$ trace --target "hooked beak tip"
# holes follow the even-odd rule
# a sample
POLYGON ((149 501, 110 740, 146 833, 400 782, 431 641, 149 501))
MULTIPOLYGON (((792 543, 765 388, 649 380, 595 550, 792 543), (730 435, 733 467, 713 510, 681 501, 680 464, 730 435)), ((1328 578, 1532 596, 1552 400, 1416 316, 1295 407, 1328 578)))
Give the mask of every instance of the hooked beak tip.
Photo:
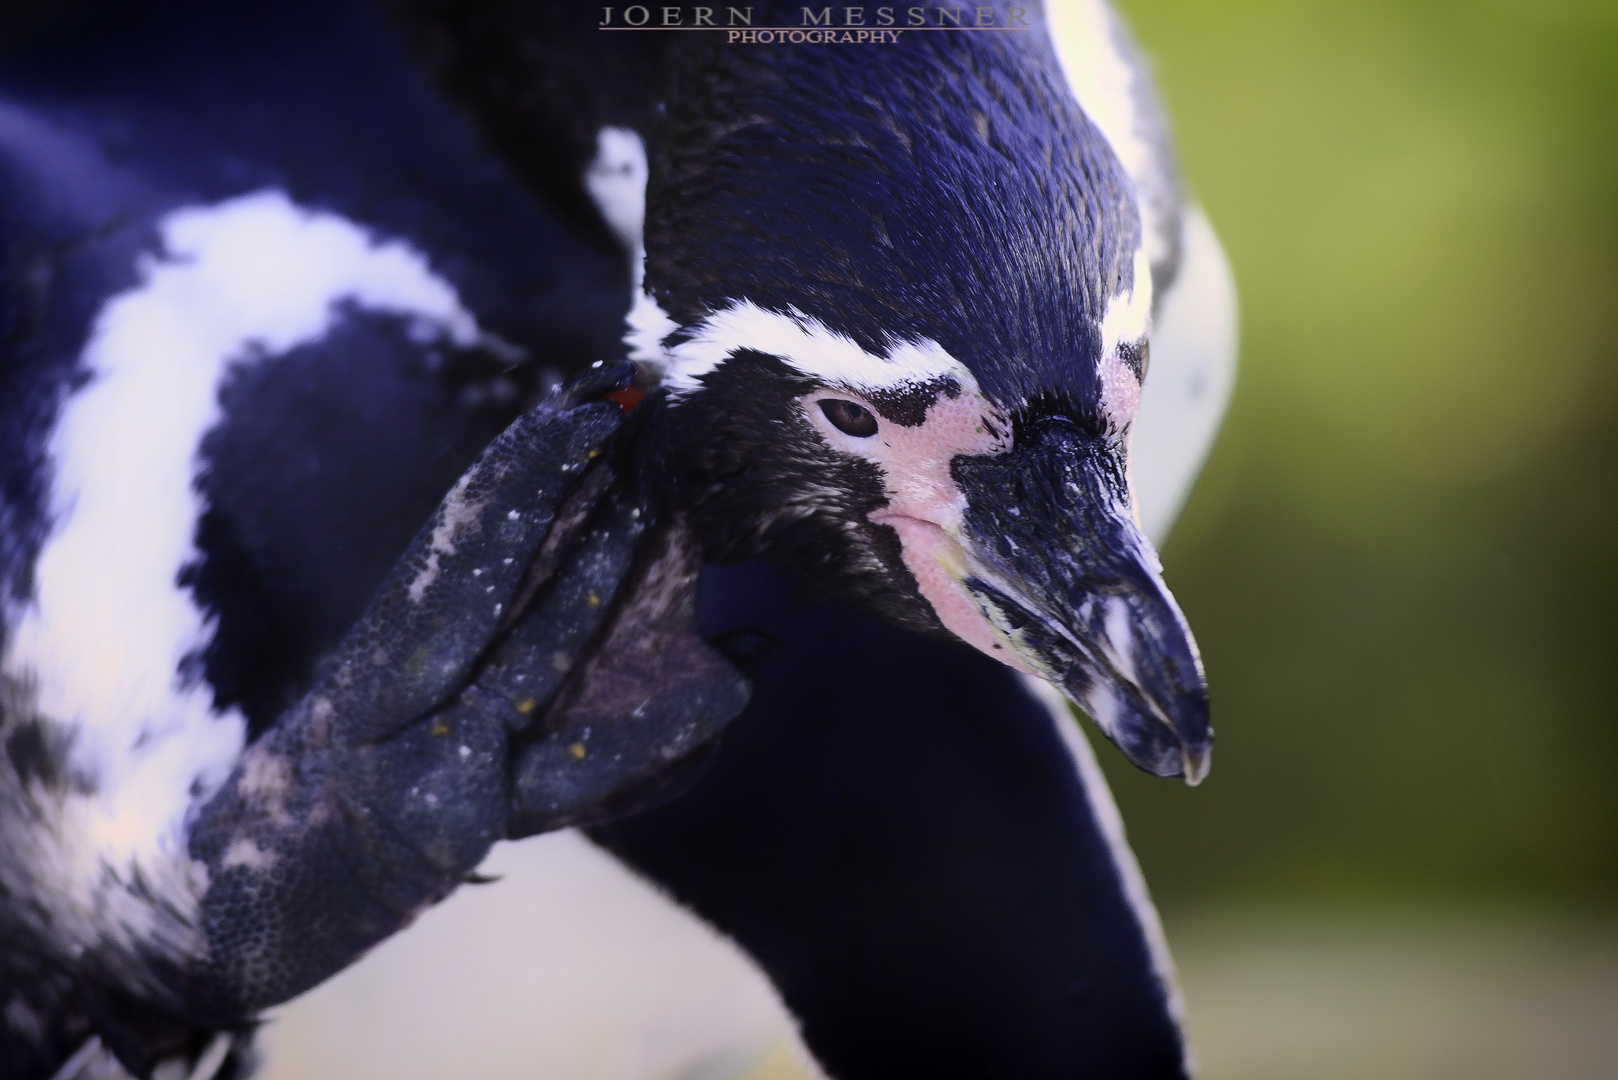
POLYGON ((972 565, 963 582, 982 616, 1033 670, 1061 688, 1139 768, 1154 775, 1199 784, 1209 772, 1212 740, 1206 680, 1191 629, 1162 579, 1162 564, 1130 515, 1118 457, 1110 445, 1058 417, 1030 428, 1007 455, 956 459, 951 469, 967 501, 961 520, 972 565))

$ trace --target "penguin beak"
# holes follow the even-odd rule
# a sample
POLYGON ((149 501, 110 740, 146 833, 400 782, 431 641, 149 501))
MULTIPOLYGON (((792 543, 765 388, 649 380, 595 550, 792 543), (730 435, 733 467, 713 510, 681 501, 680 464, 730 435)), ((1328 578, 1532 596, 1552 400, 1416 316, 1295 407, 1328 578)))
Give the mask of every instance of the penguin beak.
POLYGON ((950 469, 966 500, 959 536, 967 557, 959 581, 1006 646, 1030 669, 1049 680, 1083 709, 1136 766, 1155 775, 1200 782, 1209 768, 1212 740, 1206 682, 1197 646, 1181 611, 1163 581, 1158 556, 1133 519, 1123 447, 1116 438, 1088 434, 1066 416, 1046 416, 1030 422, 1007 454, 955 458, 950 469))

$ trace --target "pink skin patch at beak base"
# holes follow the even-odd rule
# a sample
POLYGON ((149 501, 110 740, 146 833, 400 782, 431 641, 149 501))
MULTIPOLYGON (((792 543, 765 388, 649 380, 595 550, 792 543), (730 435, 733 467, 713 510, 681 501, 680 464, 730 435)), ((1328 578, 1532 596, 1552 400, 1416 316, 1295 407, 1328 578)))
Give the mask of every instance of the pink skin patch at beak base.
POLYGON ((1036 675, 1009 647, 983 616, 974 600, 957 578, 944 568, 946 561, 961 565, 965 560, 961 547, 938 526, 931 522, 879 511, 870 515, 873 522, 893 527, 901 539, 903 560, 915 579, 921 592, 944 627, 967 644, 1025 674, 1036 675))
MULTIPOLYGON (((956 380, 965 384, 955 398, 938 392, 920 425, 904 426, 884 418, 867 397, 850 390, 824 388, 799 399, 813 427, 832 448, 873 462, 881 470, 889 504, 869 515, 872 523, 893 528, 900 538, 902 559, 942 625, 967 644, 1025 674, 1038 675, 1012 649, 1009 640, 990 623, 960 580, 969 573, 973 558, 959 534, 966 501, 950 473, 950 463, 959 455, 995 455, 1011 449, 1011 427, 1008 419, 980 393, 969 373, 956 380), (842 432, 828 420, 818 403, 827 399, 852 400, 878 417, 877 434, 862 438, 842 432)), ((1141 401, 1141 384, 1133 370, 1114 353, 1103 359, 1099 369, 1102 409, 1113 431, 1129 435, 1141 401)), ((1129 479, 1131 510, 1135 510, 1131 475, 1129 479)))
POLYGON ((1138 411, 1142 394, 1142 384, 1131 369, 1114 353, 1102 360, 1098 372, 1101 384, 1101 406, 1110 426, 1114 432, 1126 432, 1126 477, 1131 515, 1137 527, 1141 527, 1138 502, 1134 495, 1133 470, 1133 455, 1127 452, 1133 438, 1133 423, 1138 411))
POLYGON ((800 399, 811 424, 834 449, 870 460, 881 470, 889 503, 869 516, 872 523, 893 528, 899 535, 903 560, 941 623, 962 641, 1024 673, 1033 674, 983 616, 974 600, 957 578, 968 569, 969 554, 957 539, 966 499, 950 474, 950 463, 959 455, 989 455, 1007 452, 1011 444, 1010 422, 971 385, 952 398, 939 392, 920 425, 904 426, 881 417, 880 411, 859 393, 837 389, 818 390, 800 399), (852 400, 879 417, 877 434, 859 439, 840 431, 828 421, 818 403, 826 399, 852 400))
POLYGON ((1110 425, 1115 433, 1122 433, 1131 426, 1137 414, 1141 398, 1142 387, 1133 370, 1114 354, 1106 357, 1100 364, 1098 373, 1101 385, 1101 405, 1110 425))

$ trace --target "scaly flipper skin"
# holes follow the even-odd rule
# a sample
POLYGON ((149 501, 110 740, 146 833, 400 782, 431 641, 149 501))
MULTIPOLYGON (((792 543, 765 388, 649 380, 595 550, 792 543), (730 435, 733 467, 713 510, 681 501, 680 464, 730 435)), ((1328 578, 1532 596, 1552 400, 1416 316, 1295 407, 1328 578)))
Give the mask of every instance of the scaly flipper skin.
POLYGON ((615 440, 623 421, 612 403, 579 403, 628 385, 633 370, 622 365, 529 412, 493 443, 449 494, 332 658, 321 681, 243 756, 226 783, 201 809, 190 833, 190 853, 209 870, 199 912, 207 959, 187 978, 183 998, 197 1019, 238 1020, 301 992, 342 968, 462 883, 497 839, 527 835, 599 815, 610 799, 650 780, 704 744, 746 703, 747 683, 693 631, 697 557, 686 527, 659 504, 656 480, 641 465, 647 440, 615 440))

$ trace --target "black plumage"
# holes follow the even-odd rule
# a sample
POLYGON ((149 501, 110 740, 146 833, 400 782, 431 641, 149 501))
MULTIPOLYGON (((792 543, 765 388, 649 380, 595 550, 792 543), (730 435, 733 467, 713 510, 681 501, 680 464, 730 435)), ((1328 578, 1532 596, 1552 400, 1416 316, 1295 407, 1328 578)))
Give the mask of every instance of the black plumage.
POLYGON ((893 337, 934 339, 967 365, 993 399, 1013 404, 1055 390, 1082 402, 1097 395, 1092 368, 1102 349, 1094 318, 1114 293, 1133 286, 1132 255, 1140 239, 1130 184, 1101 136, 1074 104, 1041 35, 921 34, 874 59, 851 50, 746 50, 715 42, 674 69, 667 126, 653 139, 654 180, 648 191, 648 285, 676 322, 689 322, 741 295, 770 310, 798 309, 881 356, 893 337))

